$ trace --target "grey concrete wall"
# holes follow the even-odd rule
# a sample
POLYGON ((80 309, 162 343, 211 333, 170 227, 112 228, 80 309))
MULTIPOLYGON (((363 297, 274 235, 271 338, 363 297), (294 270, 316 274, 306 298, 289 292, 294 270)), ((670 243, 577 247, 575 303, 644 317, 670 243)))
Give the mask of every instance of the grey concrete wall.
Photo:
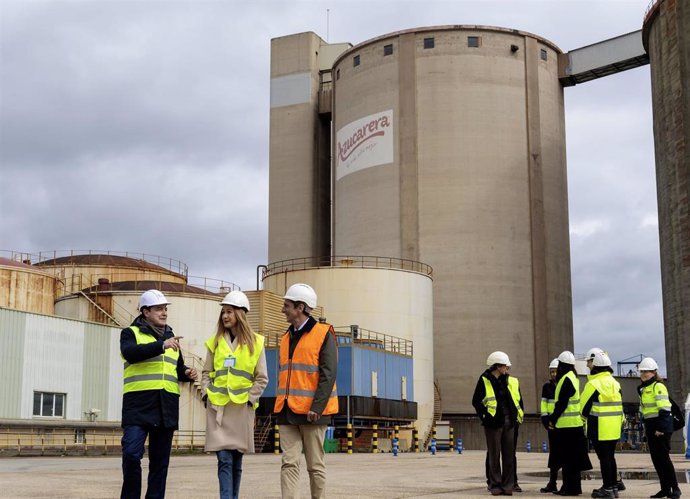
POLYGON ((644 26, 645 45, 650 56, 657 183, 665 339, 668 380, 672 397, 682 404, 690 389, 690 156, 690 6, 687 1, 665 0, 658 4, 647 19, 644 26))

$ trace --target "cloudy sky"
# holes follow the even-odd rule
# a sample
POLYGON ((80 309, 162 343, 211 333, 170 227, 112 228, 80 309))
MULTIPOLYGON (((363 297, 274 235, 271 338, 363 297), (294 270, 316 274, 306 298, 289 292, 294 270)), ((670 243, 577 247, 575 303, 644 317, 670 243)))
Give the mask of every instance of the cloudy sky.
MULTIPOLYGON (((392 31, 428 25, 475 24, 516 28, 545 37, 566 51, 639 29, 649 0, 365 1, 68 1, 0 0, 0 249, 32 253, 48 250, 110 250, 161 255, 188 263, 190 274, 235 282, 245 289, 255 289, 256 266, 267 262, 269 67, 271 38, 311 30, 330 42, 359 42, 392 31)), ((609 350, 615 362, 641 353, 664 360, 649 67, 644 67, 565 90, 575 342, 577 353, 597 344, 609 350)))

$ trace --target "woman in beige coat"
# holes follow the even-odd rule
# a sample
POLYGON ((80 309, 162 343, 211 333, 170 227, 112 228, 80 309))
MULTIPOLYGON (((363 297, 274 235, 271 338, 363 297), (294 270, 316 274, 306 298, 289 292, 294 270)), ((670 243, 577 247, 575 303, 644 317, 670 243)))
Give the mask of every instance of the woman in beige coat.
POLYGON ((207 418, 205 451, 217 453, 220 499, 237 499, 239 494, 243 454, 254 452, 254 431, 255 411, 258 401, 268 382, 263 336, 255 334, 247 322, 246 315, 250 307, 246 295, 240 291, 231 291, 223 300, 216 334, 206 341, 207 355, 202 374, 202 385, 205 392, 204 399, 207 406, 207 418))

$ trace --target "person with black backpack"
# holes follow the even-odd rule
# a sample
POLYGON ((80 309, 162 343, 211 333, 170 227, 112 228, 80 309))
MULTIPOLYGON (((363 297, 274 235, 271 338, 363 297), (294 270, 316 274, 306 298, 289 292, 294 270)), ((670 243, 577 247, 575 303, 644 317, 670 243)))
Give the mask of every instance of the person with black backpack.
POLYGON ((654 359, 647 357, 642 360, 638 367, 642 383, 638 388, 640 399, 640 411, 644 420, 644 424, 647 441, 652 461, 660 480, 661 489, 650 498, 667 498, 678 499, 681 495, 673 464, 670 458, 670 442, 674 429, 672 413, 672 405, 666 388, 657 372, 658 366, 654 359))

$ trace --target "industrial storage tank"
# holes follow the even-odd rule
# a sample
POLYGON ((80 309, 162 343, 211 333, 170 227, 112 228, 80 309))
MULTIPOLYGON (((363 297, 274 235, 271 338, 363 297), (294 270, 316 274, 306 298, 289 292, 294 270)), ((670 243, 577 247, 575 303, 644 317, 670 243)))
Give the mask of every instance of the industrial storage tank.
MULTIPOLYGON (((505 350, 513 361, 512 373, 520 379, 527 412, 538 411, 537 397, 550 359, 573 346, 563 91, 558 79, 560 48, 537 35, 510 29, 478 26, 442 26, 401 31, 366 41, 344 52, 333 64, 333 253, 380 255, 425 262, 434 268, 433 316, 435 374, 440 383, 444 417, 472 412, 471 400, 474 387, 490 351, 505 350)), ((405 313, 415 302, 403 300, 405 313)))
POLYGON ((643 44, 649 56, 651 72, 654 136, 656 165, 664 323, 667 370, 671 395, 675 400, 684 400, 690 390, 690 343, 687 339, 690 334, 690 322, 687 311, 690 306, 690 229, 688 185, 690 180, 690 5, 687 1, 673 0, 657 0, 649 4, 643 27, 643 44))
POLYGON ((147 280, 161 282, 187 283, 188 266, 181 261, 161 256, 127 252, 123 253, 107 251, 102 252, 60 251, 49 251, 33 255, 33 265, 40 267, 59 276, 64 283, 63 294, 73 293, 88 287, 97 285, 100 279, 106 279, 111 282, 134 281, 147 280))
MULTIPOLYGON (((399 259, 353 256, 349 257, 335 257, 326 262, 321 259, 299 259, 276 262, 268 265, 263 282, 264 289, 283 297, 288 287, 297 282, 307 283, 315 289, 318 299, 318 305, 323 308, 326 321, 337 329, 356 327, 412 341, 412 354, 414 398, 418 408, 417 424, 421 434, 425 435, 431 424, 434 408, 434 331, 432 301, 432 269, 428 265, 399 259)), ((283 331, 288 328, 285 322, 283 331)))
POLYGON ((0 307, 34 313, 52 315, 55 311, 54 300, 57 284, 56 277, 21 261, 17 261, 11 258, 0 257, 0 290, 4 290, 0 295, 0 307))

